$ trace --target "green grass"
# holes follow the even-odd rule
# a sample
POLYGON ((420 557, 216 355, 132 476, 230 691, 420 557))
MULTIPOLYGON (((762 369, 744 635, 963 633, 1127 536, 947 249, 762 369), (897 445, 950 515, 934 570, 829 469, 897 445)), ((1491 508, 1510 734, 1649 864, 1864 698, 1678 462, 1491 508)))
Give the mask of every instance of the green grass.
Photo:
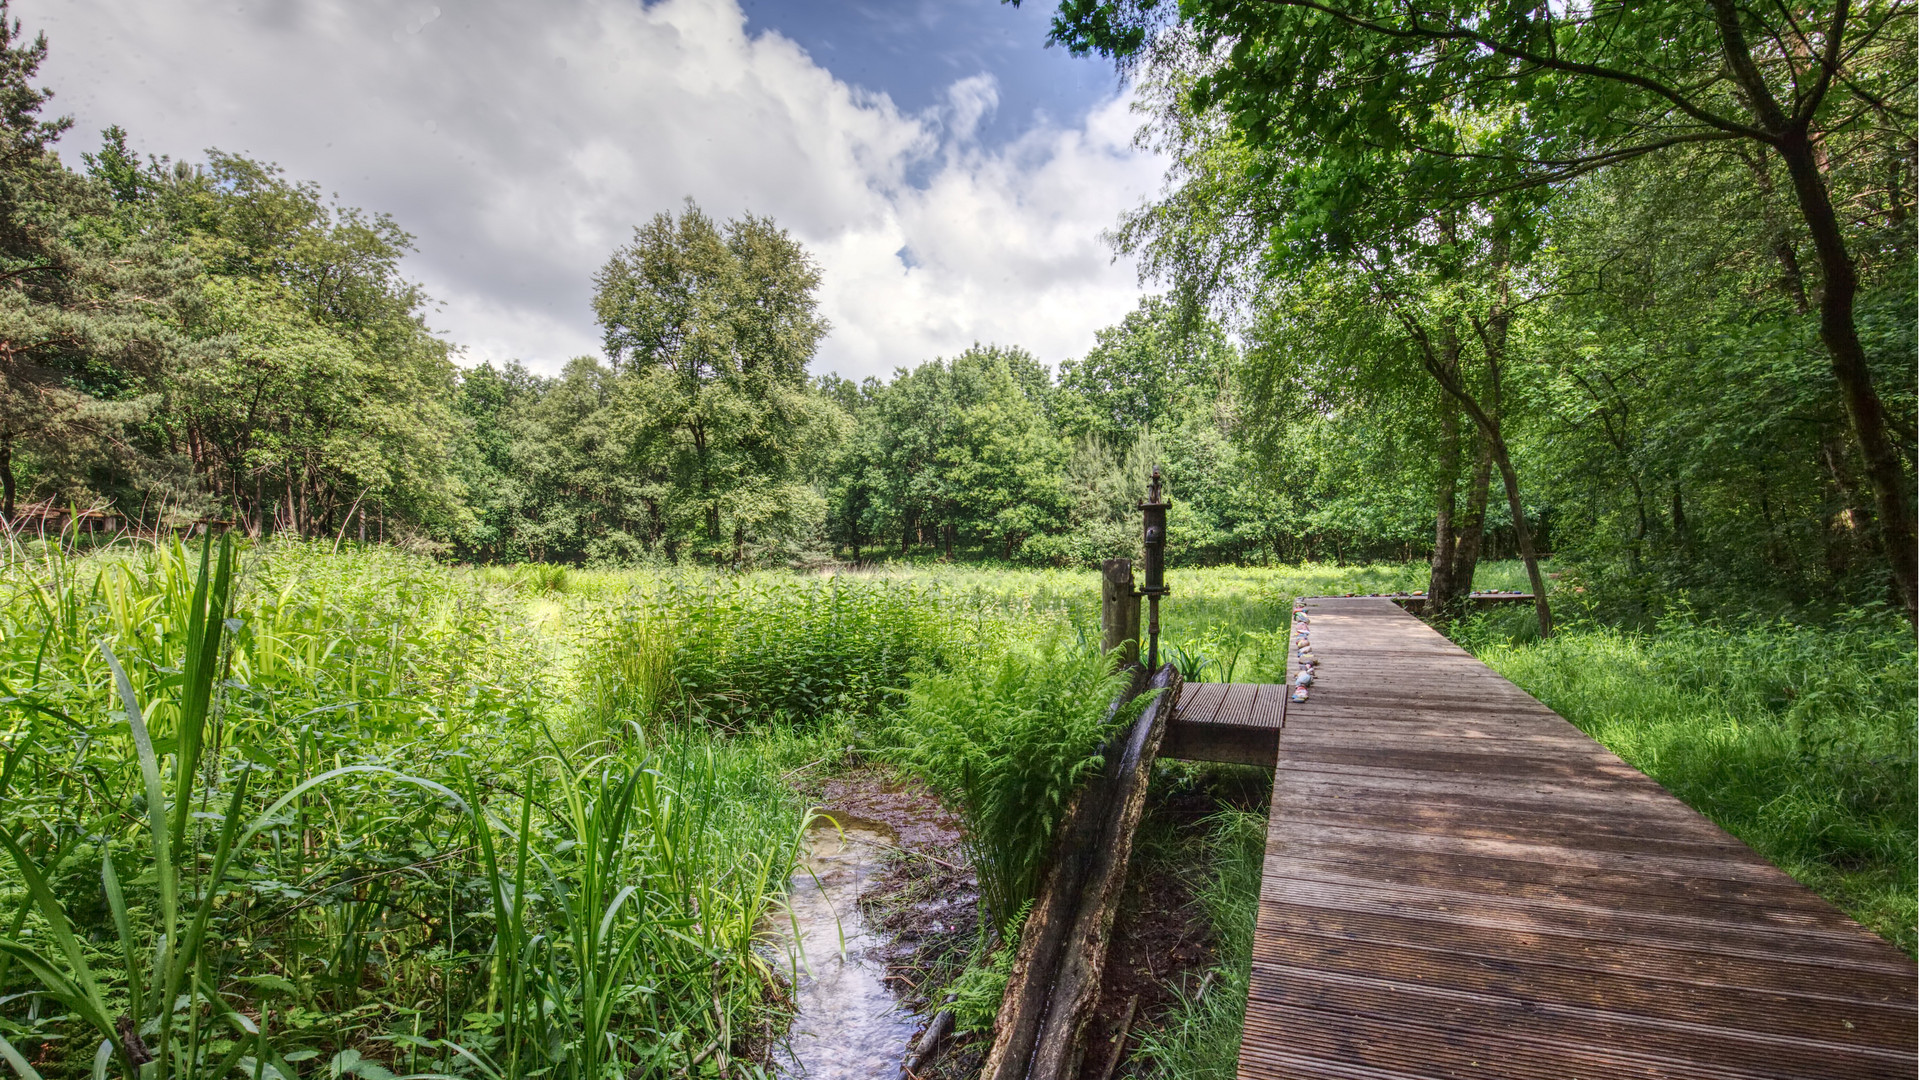
POLYGON ((1170 1013, 1145 1030, 1131 1057, 1131 1075, 1166 1080, 1232 1080, 1236 1072, 1248 991, 1255 920, 1265 847, 1267 821, 1264 815, 1242 811, 1222 811, 1214 816, 1205 858, 1212 868, 1196 895, 1214 937, 1217 962, 1196 982, 1181 987, 1170 1013))
MULTIPOLYGON (((1011 861, 1002 908, 1016 908, 1045 814, 1096 737, 1069 699, 1106 693, 1054 661, 1018 666, 1036 641, 1081 658, 1096 636, 1097 574, 914 567, 838 576, 447 566, 391 549, 277 543, 238 549, 222 602, 219 569, 183 547, 119 544, 77 558, 38 543, 10 549, 0 567, 0 825, 0 1060, 22 1077, 133 1076, 129 1050, 160 1051, 138 1075, 378 1076, 395 1073, 586 1078, 716 1076, 781 1030, 782 974, 769 946, 808 808, 787 782, 795 773, 915 741, 882 735, 903 711, 955 740, 919 746, 923 765, 973 764, 951 795, 978 802, 983 863, 997 843, 1011 861)), ((1914 951, 1914 644, 1905 628, 1868 613, 1831 628, 1669 622, 1637 636, 1578 623, 1548 643, 1526 640, 1527 612, 1497 612, 1458 630, 1489 662, 1908 951, 1914 951)), ((1424 566, 1174 570, 1163 635, 1204 678, 1278 678, 1293 595, 1406 591, 1424 583, 1424 566)), ((1217 1075, 1246 978, 1238 927, 1250 924, 1259 845, 1243 849, 1248 818, 1217 833, 1206 903, 1228 959, 1154 1044, 1164 1075, 1217 1075)), ((1484 566, 1482 587, 1514 588, 1518 566, 1484 566)))
POLYGON ((1857 612, 1826 628, 1780 622, 1734 625, 1670 618, 1650 633, 1635 633, 1575 623, 1548 640, 1515 640, 1501 630, 1507 615, 1471 623, 1458 634, 1483 660, 1801 881, 1910 954, 1916 951, 1916 713, 1916 651, 1911 628, 1883 611, 1857 612))
POLYGON ((231 575, 174 546, 123 546, 76 559, 42 547, 0 564, 0 737, 7 793, 0 818, 10 849, 0 859, 0 1053, 19 1076, 134 1075, 133 1056, 156 1055, 138 1075, 383 1075, 383 1071, 588 1078, 709 1073, 783 1024, 778 966, 766 959, 806 809, 782 776, 847 746, 851 718, 879 707, 879 692, 769 699, 770 672, 781 662, 837 664, 876 687, 941 647, 885 628, 931 624, 936 610, 892 596, 759 581, 751 589, 651 576, 460 570, 389 550, 277 544, 243 550, 231 575), (765 710, 751 739, 727 739, 681 696, 627 694, 607 662, 639 595, 667 589, 700 602, 653 605, 667 682, 765 710), (702 620, 718 602, 746 610, 826 613, 838 622, 786 618, 764 633, 719 632, 702 620))

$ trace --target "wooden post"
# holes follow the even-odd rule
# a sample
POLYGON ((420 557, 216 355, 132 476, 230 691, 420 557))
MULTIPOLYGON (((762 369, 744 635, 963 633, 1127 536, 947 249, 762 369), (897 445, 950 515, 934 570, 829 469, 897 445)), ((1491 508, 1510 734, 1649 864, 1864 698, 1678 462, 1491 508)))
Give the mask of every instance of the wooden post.
POLYGON ((1103 564, 1101 619, 1101 649, 1109 654, 1116 648, 1124 648, 1117 666, 1138 664, 1140 637, 1140 597, 1135 591, 1131 559, 1107 559, 1103 564))

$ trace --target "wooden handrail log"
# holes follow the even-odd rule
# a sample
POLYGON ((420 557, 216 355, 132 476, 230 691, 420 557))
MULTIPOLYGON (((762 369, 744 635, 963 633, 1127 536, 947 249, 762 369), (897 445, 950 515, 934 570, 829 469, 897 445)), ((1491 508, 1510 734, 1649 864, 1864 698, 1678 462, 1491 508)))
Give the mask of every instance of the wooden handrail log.
POLYGON ((1116 710, 1143 691, 1159 693, 1136 720, 1109 745, 1103 770, 1072 797, 1055 838, 1050 864, 1022 933, 1013 970, 995 1025, 995 1039, 981 1074, 983 1080, 1067 1080, 1078 1071, 1088 1023, 1097 1005, 1110 935, 1128 869, 1134 836, 1143 812, 1152 765, 1183 684, 1178 670, 1168 663, 1141 687, 1140 671, 1114 706, 1116 710))

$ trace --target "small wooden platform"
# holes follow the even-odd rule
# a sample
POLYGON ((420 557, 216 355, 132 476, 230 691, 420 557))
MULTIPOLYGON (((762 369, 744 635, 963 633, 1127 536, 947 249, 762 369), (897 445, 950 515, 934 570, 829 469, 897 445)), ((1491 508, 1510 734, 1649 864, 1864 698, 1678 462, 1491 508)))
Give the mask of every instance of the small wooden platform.
POLYGON ((1280 732, 1284 721, 1288 687, 1279 685, 1190 683, 1186 685, 1160 750, 1159 756, 1271 767, 1278 749, 1280 732))
MULTIPOLYGON (((1283 713, 1239 1077, 1313 1077, 1712 1078, 1915 1077, 1917 972, 1913 963, 1529 696, 1385 598, 1309 600, 1312 642, 1320 663, 1309 701, 1283 713)), ((1247 691, 1230 685, 1205 721, 1198 700, 1182 713, 1208 727, 1247 691)), ((1256 690, 1249 705, 1260 716, 1269 688, 1256 690)))

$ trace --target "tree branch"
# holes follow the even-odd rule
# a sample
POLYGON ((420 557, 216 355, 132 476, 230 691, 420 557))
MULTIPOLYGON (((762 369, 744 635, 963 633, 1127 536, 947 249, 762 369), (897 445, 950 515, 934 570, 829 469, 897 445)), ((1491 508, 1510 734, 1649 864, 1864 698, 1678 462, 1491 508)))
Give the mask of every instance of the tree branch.
POLYGON ((1819 67, 1814 86, 1794 117, 1794 124, 1799 127, 1809 126, 1838 69, 1842 42, 1849 9, 1849 0, 1838 0, 1828 27, 1824 53, 1815 58, 1819 67))
MULTIPOLYGON (((1749 107, 1756 117, 1768 130, 1768 134, 1759 136, 1763 141, 1774 142, 1776 136, 1789 130, 1789 122, 1753 60, 1750 48, 1739 26, 1738 13, 1730 0, 1709 0, 1721 38, 1723 56, 1737 84, 1748 99, 1749 107)), ((1845 6, 1846 0, 1841 0, 1841 8, 1845 6)))
POLYGON ((1546 55, 1507 44, 1484 34, 1464 28, 1446 29, 1420 26, 1416 21, 1414 29, 1397 28, 1349 14, 1319 0, 1266 0, 1270 4, 1314 10, 1355 27, 1404 40, 1453 40, 1478 44, 1503 56, 1532 63, 1544 69, 1608 80, 1639 88, 1669 101, 1689 116, 1706 125, 1734 134, 1766 141, 1772 140, 1769 133, 1719 116, 1697 105, 1677 91, 1656 80, 1627 71, 1562 59, 1556 52, 1546 55))

